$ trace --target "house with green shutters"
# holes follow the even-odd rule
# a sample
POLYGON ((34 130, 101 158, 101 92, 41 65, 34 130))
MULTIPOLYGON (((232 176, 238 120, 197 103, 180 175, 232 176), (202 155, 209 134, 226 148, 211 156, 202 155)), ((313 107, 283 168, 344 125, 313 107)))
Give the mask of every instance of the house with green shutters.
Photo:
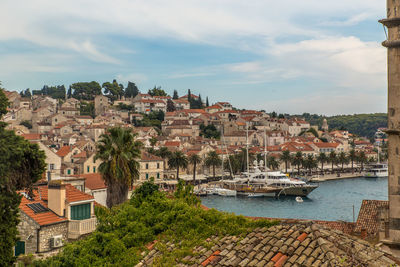
POLYGON ((15 247, 15 255, 28 254, 43 254, 60 248, 67 242, 93 232, 96 228, 97 221, 94 212, 94 197, 79 190, 70 184, 66 184, 62 181, 50 181, 48 185, 44 186, 38 186, 30 196, 27 192, 20 192, 22 198, 20 206, 20 222, 18 226, 19 236, 19 240, 15 247))

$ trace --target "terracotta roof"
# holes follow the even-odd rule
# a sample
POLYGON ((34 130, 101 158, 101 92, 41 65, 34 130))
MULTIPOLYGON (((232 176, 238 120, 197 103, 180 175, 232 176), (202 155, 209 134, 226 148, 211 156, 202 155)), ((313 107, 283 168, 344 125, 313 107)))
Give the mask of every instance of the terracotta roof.
POLYGON ((86 151, 83 151, 75 155, 73 155, 73 158, 86 158, 87 156, 87 155, 86 151))
POLYGON ((389 208, 389 202, 382 200, 363 200, 359 213, 354 231, 359 234, 364 228, 367 232, 367 236, 374 236, 378 234, 380 222, 380 218, 379 217, 381 210, 389 208))
POLYGON ((71 152, 71 150, 70 146, 64 146, 60 148, 56 153, 58 156, 63 157, 67 155, 71 152))
POLYGON ((19 207, 25 214, 31 218, 41 226, 66 221, 68 220, 64 218, 59 216, 52 211, 50 210, 44 212, 36 213, 26 204, 40 203, 43 207, 48 208, 47 204, 42 200, 39 198, 39 194, 37 190, 33 191, 34 196, 32 200, 27 199, 24 195, 22 198, 19 207))
POLYGON ((181 141, 166 141, 164 145, 165 146, 172 146, 179 147, 181 143, 179 142, 181 141))
POLYGON ((76 176, 85 178, 85 187, 89 188, 90 190, 94 190, 107 188, 107 187, 103 179, 102 178, 100 173, 91 173, 89 174, 84 174, 78 175, 76 176))
POLYGON ((320 148, 335 148, 340 144, 338 143, 328 143, 322 142, 313 143, 316 144, 314 145, 320 148))
MULTIPOLYGON (((66 184, 66 201, 70 203, 80 201, 89 200, 94 199, 94 197, 90 195, 80 191, 70 184, 66 184)), ((48 187, 46 186, 39 186, 41 194, 43 200, 48 201, 48 187)))
POLYGON ((162 158, 151 154, 143 151, 141 154, 141 160, 144 161, 163 161, 163 159, 162 158))
POLYGON ((21 137, 25 138, 27 140, 40 140, 41 138, 41 134, 30 133, 28 134, 22 134, 21 137))
MULTIPOLYGON (((287 266, 384 266, 395 265, 394 261, 389 258, 394 256, 371 245, 365 241, 336 230, 332 230, 316 223, 309 222, 305 223, 282 224, 266 228, 257 228, 244 237, 234 236, 213 236, 204 241, 204 245, 193 248, 193 255, 189 255, 178 261, 180 266, 223 266, 287 266)), ((144 258, 138 266, 151 266, 153 262, 162 252, 155 246, 144 258)), ((164 249, 171 251, 176 245, 172 243, 165 241, 164 249)))

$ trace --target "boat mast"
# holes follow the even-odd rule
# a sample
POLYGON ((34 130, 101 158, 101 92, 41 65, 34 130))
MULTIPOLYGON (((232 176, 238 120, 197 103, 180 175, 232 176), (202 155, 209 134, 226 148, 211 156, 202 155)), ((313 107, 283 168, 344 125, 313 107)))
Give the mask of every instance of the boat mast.
POLYGON ((265 170, 265 174, 267 171, 267 143, 266 130, 264 126, 264 160, 265 170))
POLYGON ((249 145, 248 138, 249 140, 248 131, 248 122, 246 122, 246 159, 247 163, 246 161, 247 165, 247 174, 249 177, 249 145))
POLYGON ((222 169, 221 167, 222 172, 221 176, 221 180, 223 180, 224 172, 224 159, 223 148, 222 139, 221 142, 221 150, 222 162, 221 160, 222 164, 222 169))

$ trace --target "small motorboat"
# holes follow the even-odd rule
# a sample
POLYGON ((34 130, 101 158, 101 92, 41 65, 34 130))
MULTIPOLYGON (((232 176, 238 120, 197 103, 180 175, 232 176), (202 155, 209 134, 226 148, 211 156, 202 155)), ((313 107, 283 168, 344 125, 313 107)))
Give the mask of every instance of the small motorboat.
POLYGON ((220 196, 236 196, 237 194, 238 193, 234 190, 231 190, 223 188, 218 188, 217 190, 217 194, 220 196))
POLYGON ((300 203, 304 202, 303 201, 302 197, 298 196, 295 198, 296 202, 300 203))

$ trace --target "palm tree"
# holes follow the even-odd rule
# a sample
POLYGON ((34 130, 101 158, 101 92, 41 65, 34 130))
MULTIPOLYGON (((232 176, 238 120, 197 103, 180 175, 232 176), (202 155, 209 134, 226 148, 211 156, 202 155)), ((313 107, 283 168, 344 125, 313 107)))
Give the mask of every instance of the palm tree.
POLYGON ((362 152, 359 152, 358 158, 358 162, 361 163, 361 171, 359 172, 363 171, 364 163, 366 163, 368 160, 366 156, 364 151, 360 151, 362 152))
POLYGON ((156 151, 157 156, 161 157, 163 160, 164 170, 166 167, 165 160, 171 157, 172 153, 167 147, 161 147, 160 149, 156 151))
POLYGON ((215 167, 221 164, 222 162, 222 161, 218 155, 215 151, 210 151, 207 155, 206 159, 205 160, 205 165, 208 167, 212 166, 213 168, 213 176, 215 179, 215 167))
POLYGON ((176 177, 179 182, 179 170, 180 168, 184 169, 187 168, 188 162, 188 160, 186 156, 183 152, 179 151, 176 151, 172 153, 168 160, 168 163, 169 167, 178 169, 177 170, 177 174, 176 177))
POLYGON ((275 170, 277 170, 279 167, 279 160, 278 160, 273 156, 269 156, 267 160, 267 165, 270 169, 275 170))
POLYGON ((334 165, 337 161, 337 156, 335 151, 331 151, 329 155, 329 161, 332 165, 332 174, 334 170, 334 165))
POLYGON ((97 152, 95 156, 95 160, 99 158, 102 162, 99 167, 99 171, 107 186, 107 196, 106 203, 109 208, 122 203, 126 200, 129 188, 139 176, 139 170, 140 166, 138 160, 141 155, 140 150, 142 143, 138 141, 135 141, 135 136, 130 129, 125 129, 118 127, 107 129, 106 133, 101 135, 97 145, 97 152))
POLYGON ((310 154, 305 158, 304 163, 304 165, 309 171, 310 176, 312 173, 312 169, 317 168, 318 166, 318 165, 317 161, 312 154, 310 154))
POLYGON ((327 163, 328 162, 328 158, 324 152, 320 152, 320 153, 317 158, 317 161, 321 163, 321 168, 323 174, 324 172, 324 163, 327 163))
POLYGON ((337 158, 338 161, 341 165, 341 170, 343 171, 344 164, 348 162, 348 159, 345 153, 346 152, 341 151, 343 152, 340 152, 337 158))
POLYGON ((349 151, 349 155, 348 157, 351 162, 351 167, 353 173, 354 171, 354 161, 356 161, 357 157, 357 155, 354 149, 352 149, 349 151))
POLYGON ((285 162, 285 173, 287 173, 288 165, 290 161, 291 163, 292 157, 290 154, 290 151, 289 150, 285 150, 284 152, 283 150, 281 157, 280 155, 280 160, 284 162, 285 162))
POLYGON ((298 175, 300 175, 300 168, 303 163, 303 155, 301 151, 298 151, 295 155, 292 160, 292 163, 296 166, 297 166, 298 171, 298 175))
POLYGON ((189 159, 189 163, 193 165, 193 184, 195 183, 196 173, 196 168, 197 164, 200 164, 202 160, 200 156, 196 154, 192 154, 191 156, 190 154, 188 161, 189 159))
POLYGON ((237 155, 229 155, 228 160, 226 161, 224 161, 224 169, 229 171, 230 172, 230 176, 233 177, 233 174, 236 174, 240 172, 241 168, 241 159, 239 154, 235 154, 237 155))

